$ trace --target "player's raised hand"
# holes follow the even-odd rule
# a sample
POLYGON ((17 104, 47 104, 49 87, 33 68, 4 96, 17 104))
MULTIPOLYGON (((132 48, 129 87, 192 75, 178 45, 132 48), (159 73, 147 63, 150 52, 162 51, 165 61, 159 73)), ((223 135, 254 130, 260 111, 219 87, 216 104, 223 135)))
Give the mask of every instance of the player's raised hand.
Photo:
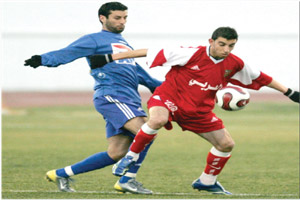
POLYGON ((33 56, 29 59, 25 60, 24 66, 29 66, 35 68, 39 67, 40 65, 41 67, 41 56, 39 55, 35 55, 33 56))
POLYGON ((288 97, 293 101, 299 103, 300 103, 300 95, 298 91, 293 91, 292 89, 288 88, 288 91, 285 93, 283 94, 288 97))
POLYGON ((112 56, 111 54, 106 54, 102 55, 98 54, 99 55, 95 55, 89 56, 90 62, 91 67, 92 69, 102 67, 108 63, 113 61, 112 56))

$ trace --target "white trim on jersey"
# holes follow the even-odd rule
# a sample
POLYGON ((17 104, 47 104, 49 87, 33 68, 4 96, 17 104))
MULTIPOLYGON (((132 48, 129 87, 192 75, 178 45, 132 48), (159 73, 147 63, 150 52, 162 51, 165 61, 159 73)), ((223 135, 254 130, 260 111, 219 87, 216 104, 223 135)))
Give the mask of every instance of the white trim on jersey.
POLYGON ((131 119, 136 117, 134 113, 132 111, 125 103, 121 103, 118 99, 114 99, 110 96, 109 95, 105 95, 105 97, 109 102, 114 103, 115 103, 115 104, 123 113, 128 119, 131 119))
POLYGON ((261 73, 260 71, 255 69, 251 69, 247 64, 245 64, 242 70, 241 70, 234 74, 231 78, 232 79, 238 80, 240 82, 245 85, 249 85, 252 84, 253 80, 254 80, 259 77, 261 73))
POLYGON ((155 60, 161 51, 163 50, 163 55, 166 61, 165 63, 161 63, 163 67, 164 66, 173 66, 177 65, 184 66, 190 59, 195 53, 195 52, 199 50, 199 48, 196 48, 178 47, 176 48, 162 48, 164 49, 149 48, 147 54, 147 60, 148 66, 152 66, 152 64, 155 60))
POLYGON ((216 64, 217 64, 223 61, 225 59, 221 59, 217 60, 213 57, 211 56, 209 50, 210 52, 210 46, 209 46, 207 47, 206 48, 206 52, 208 57, 216 64))

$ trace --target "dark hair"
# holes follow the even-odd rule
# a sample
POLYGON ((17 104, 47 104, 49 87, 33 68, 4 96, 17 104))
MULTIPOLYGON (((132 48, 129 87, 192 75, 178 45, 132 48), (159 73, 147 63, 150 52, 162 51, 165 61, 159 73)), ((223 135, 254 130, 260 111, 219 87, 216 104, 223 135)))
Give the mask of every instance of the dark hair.
POLYGON ((107 19, 108 17, 111 13, 111 11, 119 10, 123 11, 128 10, 127 6, 126 6, 119 2, 109 2, 104 4, 99 8, 98 13, 98 18, 100 15, 104 15, 107 19))
POLYGON ((237 39, 238 39, 238 35, 235 29, 234 29, 230 27, 220 27, 214 31, 212 35, 211 39, 216 40, 218 37, 222 37, 228 40, 237 39))

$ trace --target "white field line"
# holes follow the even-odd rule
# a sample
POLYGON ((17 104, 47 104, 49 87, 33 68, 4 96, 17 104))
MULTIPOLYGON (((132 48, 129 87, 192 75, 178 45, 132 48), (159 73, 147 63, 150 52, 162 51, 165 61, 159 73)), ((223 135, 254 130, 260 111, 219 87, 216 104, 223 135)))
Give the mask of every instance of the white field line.
MULTIPOLYGON (((231 196, 253 196, 257 197, 261 196, 278 197, 299 197, 299 194, 250 194, 252 193, 246 194, 234 194, 231 196)), ((209 193, 197 193, 199 194, 193 193, 168 193, 158 192, 154 192, 153 195, 162 195, 185 196, 202 196, 213 195, 209 193)), ((29 190, 2 190, 2 194, 3 192, 20 193, 58 193, 61 191, 47 191, 29 190)), ((120 192, 112 191, 77 191, 76 193, 95 194, 120 194, 120 192)), ((125 193, 125 195, 127 194, 131 194, 129 193, 125 193)))

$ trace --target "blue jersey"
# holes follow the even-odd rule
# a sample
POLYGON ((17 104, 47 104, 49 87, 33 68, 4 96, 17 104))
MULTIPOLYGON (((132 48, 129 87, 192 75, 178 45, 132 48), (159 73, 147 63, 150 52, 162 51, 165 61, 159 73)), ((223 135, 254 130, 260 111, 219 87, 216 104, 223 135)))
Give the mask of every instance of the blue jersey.
MULTIPOLYGON (((117 96, 126 98, 135 103, 140 104, 141 100, 138 90, 138 84, 142 84, 148 88, 153 92, 155 88, 161 84, 161 82, 151 77, 140 65, 136 63, 134 59, 123 59, 106 64, 104 67, 93 69, 91 69, 91 74, 95 81, 94 89, 95 91, 94 97, 108 95, 117 96)), ((65 48, 59 50, 46 53, 41 55, 42 57, 42 65, 50 67, 56 67, 62 64, 66 64, 85 56, 90 66, 89 56, 96 54, 110 54, 133 50, 133 49, 122 36, 121 34, 114 33, 102 30, 101 32, 86 35, 80 38, 65 48)))

